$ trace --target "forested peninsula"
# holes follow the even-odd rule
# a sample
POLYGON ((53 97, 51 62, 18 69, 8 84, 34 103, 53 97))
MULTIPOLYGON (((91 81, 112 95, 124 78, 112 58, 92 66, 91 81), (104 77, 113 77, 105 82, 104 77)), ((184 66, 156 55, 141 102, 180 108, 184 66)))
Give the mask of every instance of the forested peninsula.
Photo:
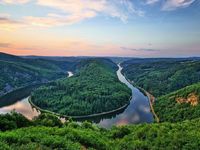
POLYGON ((116 64, 111 61, 107 59, 90 59, 80 62, 79 70, 73 77, 69 78, 63 78, 50 83, 37 89, 32 93, 31 97, 31 101, 37 106, 43 109, 47 110, 64 115, 73 116, 79 116, 88 115, 110 111, 118 108, 123 106, 128 103, 131 95, 131 90, 124 84, 120 82, 116 74, 117 68, 116 64))

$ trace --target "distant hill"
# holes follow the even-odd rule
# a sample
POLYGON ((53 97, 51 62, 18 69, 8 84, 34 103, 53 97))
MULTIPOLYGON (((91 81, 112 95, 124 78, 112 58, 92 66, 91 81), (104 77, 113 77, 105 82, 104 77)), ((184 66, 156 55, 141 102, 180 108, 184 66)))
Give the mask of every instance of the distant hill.
POLYGON ((25 60, 21 58, 20 57, 8 54, 0 52, 0 60, 4 61, 2 60, 7 61, 20 61, 21 62, 25 60))
POLYGON ((81 60, 82 59, 86 59, 89 57, 77 57, 79 56, 75 57, 76 56, 72 57, 74 56, 69 57, 59 56, 21 56, 22 58, 29 59, 42 59, 46 60, 61 61, 76 62, 77 60, 77 62, 81 60))
POLYGON ((158 116, 162 122, 164 121, 175 122, 179 121, 195 119, 200 117, 200 83, 196 83, 196 84, 191 85, 174 92, 158 98, 155 103, 154 105, 154 109, 158 116))
POLYGON ((123 106, 129 103, 129 99, 131 95, 131 90, 124 84, 119 81, 117 75, 116 76, 117 65, 112 62, 112 61, 108 59, 98 58, 91 59, 82 60, 76 67, 77 70, 75 76, 69 78, 65 78, 57 80, 39 88, 32 93, 32 102, 43 109, 49 110, 61 114, 71 116, 78 116, 94 114, 113 110, 123 106))
POLYGON ((11 55, 3 53, 0 53, 0 69, 1 67, 0 74, 1 74, 0 79, 0 96, 17 88, 26 86, 32 84, 38 83, 45 82, 63 77, 67 76, 67 71, 69 70, 73 71, 75 68, 75 64, 78 62, 66 61, 57 61, 41 59, 40 58, 36 59, 30 59, 22 58, 18 56, 11 55))
POLYGON ((127 77, 129 79, 134 82, 137 86, 139 86, 143 88, 152 94, 157 97, 163 95, 164 95, 177 90, 184 87, 200 81, 200 60, 197 56, 197 58, 161 58, 137 59, 133 59, 126 61, 122 63, 123 68, 123 72, 127 77))

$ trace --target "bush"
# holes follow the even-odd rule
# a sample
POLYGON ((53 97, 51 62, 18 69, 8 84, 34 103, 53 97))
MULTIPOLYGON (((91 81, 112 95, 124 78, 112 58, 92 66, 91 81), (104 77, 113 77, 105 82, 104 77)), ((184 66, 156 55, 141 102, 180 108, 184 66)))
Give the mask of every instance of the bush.
POLYGON ((3 131, 15 129, 23 127, 27 127, 33 124, 32 123, 32 122, 26 118, 22 115, 13 111, 13 112, 3 115, 0 115, 0 130, 3 131))
POLYGON ((34 123, 37 125, 39 125, 51 127, 57 127, 55 126, 61 127, 63 125, 60 119, 56 116, 51 114, 43 113, 38 116, 39 117, 34 118, 34 123))

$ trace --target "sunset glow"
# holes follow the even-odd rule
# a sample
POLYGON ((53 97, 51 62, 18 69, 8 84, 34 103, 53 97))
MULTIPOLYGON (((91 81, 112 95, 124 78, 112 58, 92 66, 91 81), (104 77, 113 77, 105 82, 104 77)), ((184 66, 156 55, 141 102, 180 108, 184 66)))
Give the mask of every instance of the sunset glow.
POLYGON ((0 0, 0 52, 10 53, 17 55, 30 55, 53 56, 119 56, 142 57, 173 57, 200 56, 200 2, 197 0, 136 0, 95 0, 0 0))

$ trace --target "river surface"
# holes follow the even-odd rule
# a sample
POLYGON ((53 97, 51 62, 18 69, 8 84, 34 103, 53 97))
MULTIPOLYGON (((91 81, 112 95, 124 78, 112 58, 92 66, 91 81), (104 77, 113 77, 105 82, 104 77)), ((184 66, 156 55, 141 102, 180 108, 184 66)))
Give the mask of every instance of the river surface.
MULTIPOLYGON (((149 101, 147 97, 138 89, 132 86, 121 73, 122 68, 119 64, 118 66, 119 68, 117 72, 117 75, 120 81, 128 86, 132 91, 132 97, 128 106, 122 110, 119 111, 112 114, 99 116, 98 117, 88 118, 83 120, 89 120, 98 125, 102 127, 109 128, 115 125, 137 124, 140 123, 149 123, 153 122, 153 116, 150 110, 149 101)), ((25 98, 16 99, 14 98, 8 98, 5 100, 0 100, 0 113, 4 114, 10 112, 14 110, 22 114, 29 119, 31 119, 36 116, 37 116, 41 113, 34 108, 32 108, 28 101, 28 96, 25 98), (9 100, 9 103, 5 102, 9 100)), ((68 72, 68 77, 69 77, 73 76, 73 72, 68 72)), ((84 121, 82 120, 77 120, 80 121, 84 121)))
POLYGON ((72 75, 74 74, 70 71, 68 71, 68 77, 74 76, 72 75))

